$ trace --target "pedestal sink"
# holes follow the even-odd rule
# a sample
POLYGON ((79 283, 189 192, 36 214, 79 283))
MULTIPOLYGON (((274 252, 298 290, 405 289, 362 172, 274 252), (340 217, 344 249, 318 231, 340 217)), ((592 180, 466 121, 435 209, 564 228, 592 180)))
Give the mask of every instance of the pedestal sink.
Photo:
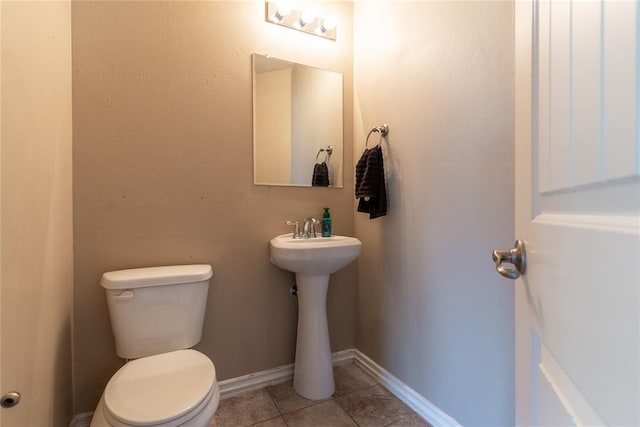
POLYGON ((330 397, 335 391, 331 353, 326 311, 326 299, 330 274, 342 268, 357 258, 361 251, 361 242, 355 238, 343 236, 321 237, 305 239, 293 239, 291 234, 276 236, 270 242, 270 261, 278 267, 296 273, 296 280, 298 291, 298 321, 294 377, 294 389, 302 396, 308 399, 316 400, 330 397))

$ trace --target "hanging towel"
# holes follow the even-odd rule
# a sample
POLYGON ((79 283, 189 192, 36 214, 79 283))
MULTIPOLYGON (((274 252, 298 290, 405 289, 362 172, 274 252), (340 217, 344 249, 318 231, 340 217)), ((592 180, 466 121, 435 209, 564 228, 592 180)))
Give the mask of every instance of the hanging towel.
POLYGON ((355 197, 359 199, 357 211, 371 214, 369 219, 373 219, 387 214, 387 202, 386 187, 384 173, 384 166, 381 146, 378 145, 370 149, 366 149, 362 155, 356 166, 356 174, 355 197))
POLYGON ((328 167, 325 161, 321 163, 316 163, 314 167, 312 178, 312 186, 317 186, 328 187, 330 183, 329 180, 329 174, 328 167))

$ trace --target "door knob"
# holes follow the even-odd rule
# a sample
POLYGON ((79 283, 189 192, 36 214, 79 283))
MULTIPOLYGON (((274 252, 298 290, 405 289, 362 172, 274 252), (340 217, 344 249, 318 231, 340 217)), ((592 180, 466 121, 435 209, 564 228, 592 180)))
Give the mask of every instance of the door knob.
POLYGON ((520 240, 516 240, 514 248, 510 250, 493 250, 493 259, 496 265, 496 270, 503 276, 512 279, 517 279, 521 274, 525 274, 526 268, 526 251, 524 242, 520 240), (508 263, 513 265, 516 269, 512 269, 502 266, 503 263, 508 263))
POLYGON ((0 406, 3 408, 10 408, 16 406, 20 401, 21 396, 19 392, 13 391, 6 394, 0 398, 0 406))

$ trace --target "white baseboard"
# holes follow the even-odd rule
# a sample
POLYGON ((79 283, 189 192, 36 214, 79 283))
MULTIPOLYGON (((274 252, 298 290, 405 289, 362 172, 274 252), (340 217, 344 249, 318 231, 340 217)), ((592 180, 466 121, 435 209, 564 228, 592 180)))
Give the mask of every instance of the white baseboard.
MULTIPOLYGON (((443 426, 450 427, 462 427, 459 423, 441 410, 431 402, 423 397, 361 352, 355 349, 351 349, 333 353, 332 358, 334 365, 353 360, 372 377, 424 419, 435 427, 443 426)), ((219 382, 222 399, 233 396, 249 391, 257 390, 267 386, 273 385, 288 381, 293 378, 293 364, 283 366, 219 382)))
POLYGON ((438 407, 401 381, 358 350, 353 350, 355 354, 355 362, 367 372, 379 381, 383 386, 425 420, 435 427, 443 426, 452 427, 462 427, 457 421, 442 411, 438 407))
MULTIPOLYGON (((230 379, 219 382, 220 391, 222 399, 230 397, 246 392, 260 389, 272 385, 283 383, 292 379, 294 371, 294 364, 289 364, 283 366, 250 374, 243 376, 230 379)), ((336 352, 332 354, 332 360, 334 365, 351 360, 355 358, 355 353, 353 349, 336 352)))
MULTIPOLYGON (((333 353, 332 358, 334 365, 352 360, 394 395, 424 419, 435 427, 462 427, 458 422, 376 363, 368 357, 356 349, 351 349, 333 353)), ((222 399, 230 397, 246 392, 260 389, 272 385, 283 383, 293 378, 294 364, 283 366, 218 382, 222 399)), ((69 427, 88 427, 93 413, 88 412, 75 415, 69 427)))
POLYGON ((346 349, 348 350, 343 350, 332 354, 332 358, 333 364, 334 366, 347 361, 351 361, 357 358, 357 350, 353 349, 346 349))
POLYGON ((222 400, 242 393, 259 389, 269 386, 285 382, 293 378, 294 364, 289 364, 283 366, 246 375, 218 382, 220 389, 220 396, 222 400))
POLYGON ((70 426, 71 427, 89 427, 92 419, 93 413, 94 412, 84 412, 74 415, 74 416, 71 421, 70 426))

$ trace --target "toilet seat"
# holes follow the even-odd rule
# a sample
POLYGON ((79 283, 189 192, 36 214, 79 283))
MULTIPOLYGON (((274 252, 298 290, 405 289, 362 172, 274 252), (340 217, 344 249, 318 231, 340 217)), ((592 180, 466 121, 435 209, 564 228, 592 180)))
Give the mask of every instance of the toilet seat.
POLYGON ((116 426, 156 426, 171 427, 183 424, 195 416, 209 403, 217 388, 215 368, 209 357, 194 350, 180 350, 134 360, 126 364, 111 378, 104 392, 104 416, 110 424, 116 426))

